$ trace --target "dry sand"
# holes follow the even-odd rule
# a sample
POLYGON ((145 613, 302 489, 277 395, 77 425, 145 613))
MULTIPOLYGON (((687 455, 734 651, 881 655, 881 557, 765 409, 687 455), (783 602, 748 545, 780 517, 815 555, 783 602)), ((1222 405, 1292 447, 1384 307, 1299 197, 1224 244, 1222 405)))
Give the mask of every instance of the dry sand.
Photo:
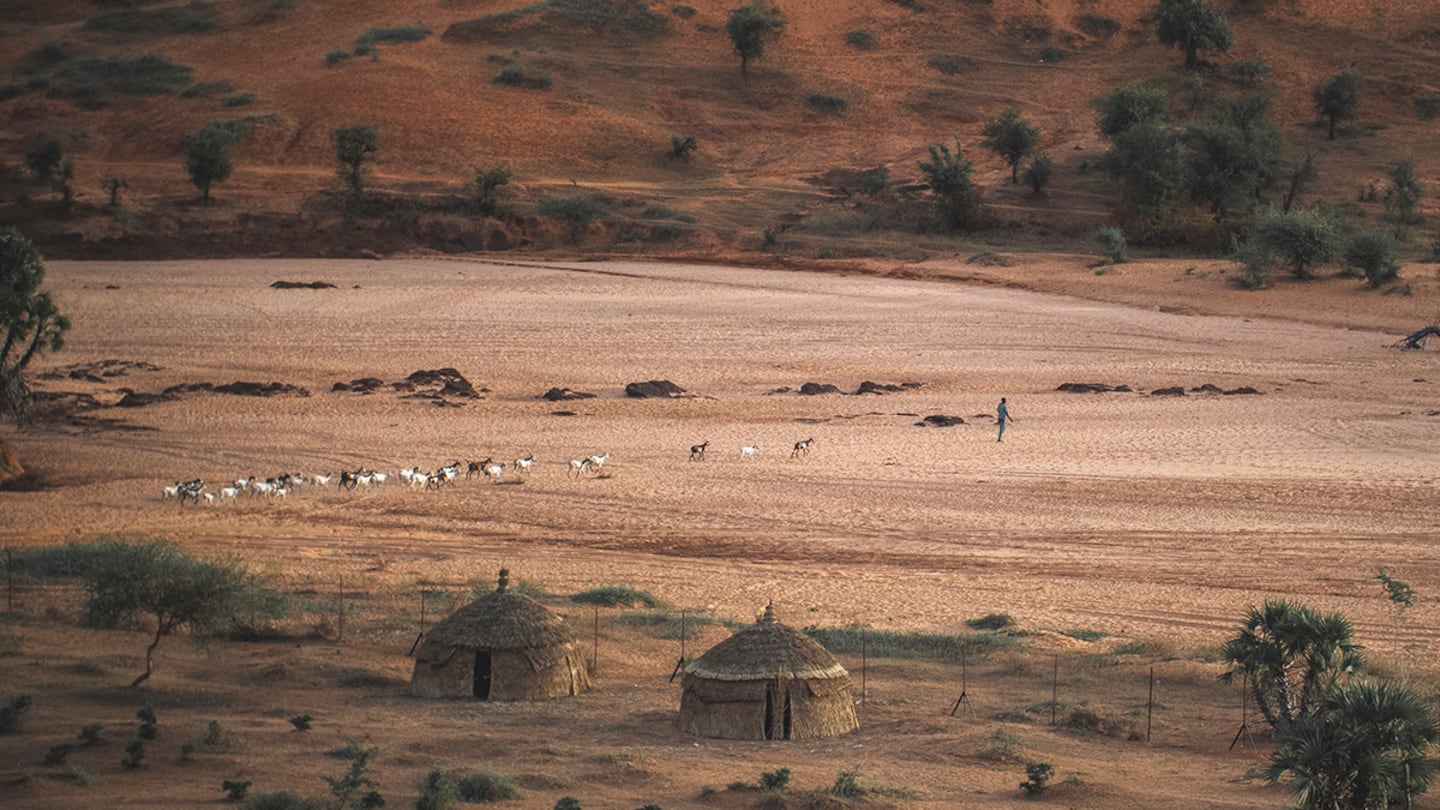
MULTIPOLYGON (((1044 631, 1089 630, 1181 651, 1221 644, 1249 605, 1280 595, 1350 616, 1363 643, 1388 651, 1392 619, 1374 574, 1381 565, 1420 591, 1406 639, 1422 661, 1440 650, 1440 550, 1435 549, 1440 483, 1440 354, 1389 349, 1401 329, 1342 328, 1344 306, 1318 307, 1316 321, 1179 314, 1006 288, 865 275, 620 262, 498 262, 415 259, 378 262, 264 261, 51 264, 48 284, 76 325, 65 350, 37 370, 116 357, 161 366, 104 382, 37 380, 41 391, 80 391, 114 402, 119 385, 148 393, 181 383, 284 382, 312 393, 263 399, 202 393, 143 408, 90 411, 80 423, 7 433, 46 489, 0 494, 4 546, 39 545, 111 532, 170 536, 199 551, 236 553, 295 582, 488 582, 501 565, 560 594, 615 583, 648 590, 674 604, 745 619, 772 599, 787 622, 955 633, 981 614, 1008 612, 1043 645, 1069 641, 1044 631), (535 453, 539 464, 522 485, 461 481, 441 492, 301 490, 286 500, 181 508, 159 496, 169 482, 367 467, 384 470, 535 453), (451 408, 383 393, 331 393, 332 383, 450 366, 486 390, 483 399, 451 408), (923 384, 896 394, 798 396, 805 381, 853 390, 863 381, 923 384), (626 399, 626 382, 668 378, 694 396, 670 400, 626 399), (1207 385, 1258 388, 1260 395, 1157 397, 1139 391, 1207 385), (603 476, 567 476, 568 459, 609 452, 603 476), (1130 385, 1134 393, 1074 394, 1055 391, 1066 381, 1130 385), (1017 421, 999 444, 990 413, 1005 395, 1017 421), (536 398, 552 386, 596 393, 598 398, 553 404, 536 398), (271 290, 275 279, 333 282, 334 290, 271 290), (927 414, 962 415, 968 424, 944 429, 915 426, 927 414), (814 436, 809 457, 790 459, 792 442, 814 436), (709 460, 688 462, 688 447, 708 439, 709 460)), ((282 712, 329 701, 328 742, 359 729, 388 751, 402 793, 433 761, 486 762, 532 775, 530 808, 585 790, 604 807, 743 807, 754 798, 695 799, 697 789, 789 765, 811 787, 858 763, 883 783, 908 785, 926 807, 1016 803, 1024 765, 975 757, 991 741, 989 726, 947 726, 940 716, 956 676, 948 667, 904 671, 915 692, 868 702, 857 736, 787 748, 690 740, 673 727, 674 688, 659 684, 670 647, 603 656, 597 697, 534 708, 419 704, 391 694, 363 702, 325 692, 270 691, 276 669, 313 687, 346 662, 404 679, 409 662, 394 647, 273 649, 205 655, 169 642, 157 683, 230 690, 235 700, 284 701, 263 720, 230 719, 255 740, 237 772, 264 772, 267 788, 308 785, 335 766, 300 735, 287 735, 282 712)), ((1255 754, 1226 754, 1233 708, 1170 692, 1169 742, 1154 748, 1023 731, 1027 742, 1091 785, 1063 798, 1071 806, 1243 807, 1284 798, 1238 779, 1255 754)), ((25 631, 76 643, 0 661, 17 684, 104 648, 120 682, 142 643, 62 629, 25 631)), ((1195 283, 1186 311, 1219 311, 1255 302, 1213 278, 1195 283)), ((1126 267, 1116 282, 1133 291, 1196 275, 1160 262, 1126 267)), ((1183 661, 1161 665, 1173 691, 1211 683, 1215 669, 1183 661)), ((147 784, 172 784, 165 805, 193 806, 199 781, 155 771, 147 784)), ((1020 280, 1090 271, 1057 258, 1047 265, 992 271, 1020 280)), ((25 806, 60 807, 69 795, 29 790, 25 806)), ((150 806, 139 790, 104 794, 118 806, 150 806)), ((1408 322, 1434 299, 1393 299, 1408 322)), ((900 675, 887 666, 869 675, 881 696, 900 675)), ((1312 288, 1318 302, 1352 295, 1331 282, 1312 288)), ((979 271, 924 265, 907 272, 938 277, 979 271)), ((1007 674, 1045 679, 1022 661, 1007 674)), ((1004 699, 1022 707, 1043 699, 1022 693, 1004 699)))

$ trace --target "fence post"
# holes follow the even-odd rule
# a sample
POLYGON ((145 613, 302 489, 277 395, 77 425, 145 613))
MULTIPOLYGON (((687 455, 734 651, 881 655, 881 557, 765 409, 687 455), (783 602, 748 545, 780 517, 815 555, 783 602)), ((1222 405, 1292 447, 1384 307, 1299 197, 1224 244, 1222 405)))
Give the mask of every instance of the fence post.
POLYGON ((1054 655, 1054 662, 1052 678, 1052 698, 1051 705, 1052 709, 1051 726, 1056 725, 1057 721, 1058 695, 1058 653, 1054 655))
POLYGON ((1147 701, 1147 719, 1146 742, 1151 742, 1151 737, 1153 710, 1154 685, 1155 681, 1154 674, 1154 668, 1152 664, 1149 673, 1149 691, 1147 701))
POLYGON ((343 573, 339 575, 337 598, 337 643, 343 643, 344 609, 344 579, 343 573))
POLYGON ((5 548, 6 558, 7 582, 7 614, 13 614, 13 582, 14 578, 13 551, 10 547, 5 548))
POLYGON ((591 669, 592 673, 598 672, 598 651, 599 629, 598 610, 600 605, 596 604, 594 607, 594 634, 592 660, 592 665, 591 669))

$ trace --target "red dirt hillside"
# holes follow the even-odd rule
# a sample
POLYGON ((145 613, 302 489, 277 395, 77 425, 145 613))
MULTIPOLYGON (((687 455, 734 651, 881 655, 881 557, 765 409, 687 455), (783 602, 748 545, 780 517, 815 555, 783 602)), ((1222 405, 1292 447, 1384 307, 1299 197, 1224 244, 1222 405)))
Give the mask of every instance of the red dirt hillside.
MULTIPOLYGON (((1385 4, 1332 0, 1229 4, 1237 46, 1195 77, 1181 70, 1182 55, 1159 45, 1145 17, 1153 4, 1136 0, 1002 0, 952 3, 842 0, 786 0, 778 5, 789 24, 743 81, 724 26, 730 1, 650 4, 647 30, 619 30, 617 11, 591 26, 555 10, 595 5, 628 11, 624 3, 524 3, 483 0, 426 1, 230 0, 196 4, 143 4, 131 26, 102 21, 116 11, 79 0, 29 5, 4 24, 0 76, 11 82, 0 107, 0 156, 9 170, 2 219, 26 225, 66 255, 109 255, 93 239, 250 230, 290 231, 291 241, 256 241, 255 250, 310 251, 294 232, 326 232, 324 212, 305 201, 334 188, 333 130, 372 121, 381 130, 373 184, 396 194, 460 194, 476 168, 505 164, 514 169, 507 210, 522 216, 543 196, 586 190, 624 207, 661 206, 693 247, 751 248, 765 227, 789 227, 833 199, 832 170, 888 166, 893 184, 914 183, 927 145, 960 136, 1001 223, 1038 228, 1053 240, 1084 236, 1111 214, 1115 189, 1101 173, 1084 171, 1103 150, 1090 101, 1134 77, 1164 82, 1177 109, 1198 92, 1236 92, 1224 67, 1238 60, 1261 58, 1272 70, 1266 83, 1291 156, 1313 148, 1322 170, 1318 199, 1354 207, 1358 192, 1397 160, 1413 159, 1429 188, 1438 184, 1425 156, 1434 144, 1434 125, 1417 117, 1413 101, 1440 92, 1431 69, 1440 47, 1440 3, 1385 4), (194 69, 187 88, 152 96, 110 96, 100 109, 84 109, 33 82, 35 52, 47 43, 59 43, 67 57, 157 54, 194 69), (1003 162, 979 148, 981 123, 1011 103, 1037 124, 1058 172, 1045 196, 1010 186, 1003 162), (212 119, 248 117, 252 125, 237 154, 235 176, 215 188, 217 206, 201 211, 180 162, 182 138, 212 119), (62 221, 25 200, 53 197, 48 188, 22 182, 18 167, 25 152, 46 138, 58 139, 74 162, 78 208, 62 221), (1309 89, 1346 66, 1365 75, 1360 113, 1333 142, 1315 124, 1309 89), (353 52, 358 37, 372 29, 409 26, 432 31, 421 41, 378 45, 378 57, 354 56, 327 68, 327 52, 353 52), (123 178, 125 216, 100 211, 108 178, 123 178), (695 135, 699 152, 688 162, 666 157, 672 133, 695 135), (506 66, 549 81, 549 87, 506 86, 494 80, 506 66), (827 115, 806 102, 812 92, 845 100, 845 111, 827 115), (847 45, 848 34, 868 32, 871 47, 847 45)), ((500 244, 546 243, 546 231, 531 219, 500 244)), ((168 251, 217 249, 194 239, 168 251)))

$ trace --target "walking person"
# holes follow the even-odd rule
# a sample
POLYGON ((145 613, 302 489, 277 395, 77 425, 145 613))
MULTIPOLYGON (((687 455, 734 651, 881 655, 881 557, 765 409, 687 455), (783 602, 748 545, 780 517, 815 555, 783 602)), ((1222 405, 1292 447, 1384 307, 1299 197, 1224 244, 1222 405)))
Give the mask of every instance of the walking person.
POLYGON ((997 442, 1003 442, 1003 436, 1008 422, 1013 421, 1013 418, 1009 415, 1006 398, 1002 397, 997 407, 996 412, 998 427, 998 431, 997 442))

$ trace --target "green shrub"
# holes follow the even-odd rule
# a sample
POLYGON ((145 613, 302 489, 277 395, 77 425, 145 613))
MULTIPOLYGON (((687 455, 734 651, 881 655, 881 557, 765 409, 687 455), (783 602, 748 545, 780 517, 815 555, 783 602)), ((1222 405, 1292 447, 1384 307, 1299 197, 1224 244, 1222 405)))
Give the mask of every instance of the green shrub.
POLYGON ((876 196, 886 191, 889 186, 889 176, 888 169, 882 166, 867 170, 860 175, 858 189, 860 193, 869 196, 876 196))
POLYGON ((484 216, 491 216, 497 213, 501 186, 507 185, 511 181, 512 173, 508 167, 502 165, 485 169, 475 168, 473 199, 476 212, 484 216))
POLYGON ((75 763, 67 763, 65 770, 65 775, 69 778, 77 785, 83 787, 87 787, 92 785, 99 781, 99 776, 88 769, 75 763))
POLYGON ((1054 770, 1052 765, 1045 763, 1036 763, 1032 762, 1026 764, 1026 772, 1027 780, 1018 786, 1029 795, 1038 796, 1046 790, 1048 781, 1053 777, 1054 770))
POLYGON ((1417 117, 1424 121, 1428 121, 1440 116, 1440 95, 1433 94, 1415 97, 1412 101, 1417 117))
POLYGON ((1252 86, 1260 84, 1270 74, 1270 68, 1263 61, 1258 59, 1243 60, 1235 63, 1230 67, 1230 75, 1241 83, 1252 86))
POLYGON ((790 768, 781 768, 772 772, 763 772, 759 778, 759 785, 762 790, 782 792, 788 788, 791 776, 790 768))
POLYGON ((696 137, 692 135, 671 134, 670 157, 674 159, 687 159, 698 147, 698 143, 696 137))
POLYGON ((605 586, 576 593, 570 597, 572 602, 610 607, 633 607, 638 605, 649 608, 660 608, 665 606, 663 602, 648 592, 625 586, 605 586))
POLYGON ((583 810, 579 799, 571 796, 566 796, 557 801, 554 806, 553 810, 583 810))
POLYGON ((868 30, 862 29, 857 29, 846 32, 845 39, 846 44, 861 50, 869 50, 874 48, 878 44, 875 38, 868 30))
POLYGON ((431 28, 420 26, 401 26, 399 27, 379 27, 373 28, 360 35, 355 42, 354 49, 355 55, 372 54, 376 51, 376 46, 383 44, 400 44, 420 41, 426 39, 431 33, 431 28))
POLYGON ((694 7, 686 5, 678 5, 671 8, 671 13, 681 19, 689 20, 697 13, 694 7))
POLYGON ((63 763, 67 757, 76 747, 73 743, 63 742, 50 747, 44 756, 44 763, 51 765, 57 765, 63 763))
POLYGON ((958 661, 964 656, 976 659, 999 650, 1013 648, 1018 642, 1007 634, 990 632, 965 636, 869 630, 855 626, 840 628, 822 628, 811 626, 802 631, 833 653, 860 653, 863 646, 870 656, 887 658, 958 661))
POLYGON ((150 704, 146 704, 136 711, 136 717, 140 722, 137 732, 139 738, 145 740, 155 740, 158 736, 158 723, 154 707, 150 704))
POLYGON ((232 107, 247 106, 254 103, 255 97, 253 93, 249 92, 245 92, 228 97, 223 102, 223 106, 228 107, 232 107))
POLYGON ((1080 629, 1060 630, 1060 634, 1074 639, 1086 642, 1094 642, 1104 638, 1109 634, 1103 632, 1091 630, 1080 629))
POLYGON ((462 801, 470 803, 484 803, 519 799, 522 795, 517 785, 508 777, 496 772, 483 769, 460 777, 457 784, 458 795, 462 801))
POLYGON ((88 19, 83 26, 84 30, 130 35, 137 34, 180 34, 209 32, 216 27, 218 19, 214 4, 193 0, 188 5, 151 7, 129 6, 105 9, 88 19))
POLYGON ((329 804, 319 800, 302 798, 286 791, 279 792, 255 794, 249 796, 242 805, 243 810, 331 810, 329 804))
POLYGON ((1040 58, 1042 62, 1049 64, 1056 63, 1062 61, 1068 56, 1067 52, 1060 48, 1052 46, 1048 46, 1041 50, 1040 58))
POLYGON ((1351 237, 1343 250, 1342 257, 1343 265, 1348 273, 1364 277, 1372 288, 1377 288, 1393 280, 1398 276, 1397 242, 1389 233, 1376 231, 1359 232, 1351 237))
POLYGON ((153 54, 139 56, 85 57, 68 60, 57 66, 49 78, 48 93, 54 97, 67 99, 85 108, 104 106, 106 94, 119 94, 145 96, 178 92, 191 84, 193 71, 190 67, 172 62, 166 57, 153 54))
POLYGON ((419 796, 416 805, 416 810, 445 810, 453 805, 458 797, 458 785, 456 777, 444 768, 434 765, 420 785, 419 796))
POLYGON ((211 98, 220 96, 235 92, 235 88, 231 82, 224 80, 215 80, 193 84, 182 91, 179 96, 186 98, 202 97, 211 98))
POLYGON ((79 734, 79 738, 87 745, 96 745, 103 741, 100 735, 104 727, 102 723, 93 723, 83 726, 79 734))
POLYGON ((241 801, 245 799, 252 784, 251 780, 227 780, 222 780, 221 790, 226 793, 227 798, 234 801, 241 801))
POLYGON ((138 769, 145 755, 146 742, 142 739, 134 739, 125 749, 127 755, 121 762, 121 766, 128 770, 138 769))
POLYGON ((863 797, 864 792, 859 783, 860 770, 854 770, 840 771, 830 791, 831 795, 845 799, 858 799, 863 797))
MULTIPOLYGON (((571 228, 571 240, 576 241, 592 221, 603 216, 605 211, 593 195, 581 194, 561 197, 547 197, 540 200, 538 211, 541 216, 557 219, 567 222, 571 228)), ((571 600, 584 602, 584 599, 575 599, 582 594, 576 594, 571 600)))
POLYGON ((506 65, 493 80, 496 83, 512 87, 519 87, 533 89, 549 89, 552 85, 552 81, 548 73, 532 71, 527 71, 522 65, 506 65))
POLYGON ((289 721, 296 731, 301 732, 310 730, 312 721, 312 717, 307 714, 291 717, 289 721))
POLYGON ((966 620, 965 623, 970 629, 988 631, 996 631, 1008 629, 1015 626, 1015 620, 1009 614, 1001 613, 992 613, 975 619, 966 620))
POLYGON ((1113 226, 1106 226, 1097 230, 1094 236, 1095 240, 1100 246, 1106 262, 1110 264, 1120 264, 1128 261, 1128 245, 1124 232, 1121 228, 1113 226))
POLYGON ((0 734, 8 734, 17 733, 24 729, 25 719, 33 702, 31 696, 27 694, 23 694, 10 699, 7 704, 0 708, 0 734))
POLYGON ((1022 175, 1022 181, 1031 187, 1034 193, 1040 194, 1053 176, 1053 160, 1045 154, 1036 154, 1022 175))
POLYGON ((835 96, 817 92, 810 92, 806 98, 807 104, 821 113, 833 115, 845 112, 848 107, 848 103, 845 99, 835 96))
POLYGON ((340 50, 332 50, 325 55, 325 67, 332 67, 351 58, 352 54, 348 51, 340 50))
POLYGON ((979 65, 973 59, 966 57, 958 57, 951 55, 944 54, 934 56, 927 62, 928 66, 946 75, 956 75, 962 72, 977 69, 979 65))

